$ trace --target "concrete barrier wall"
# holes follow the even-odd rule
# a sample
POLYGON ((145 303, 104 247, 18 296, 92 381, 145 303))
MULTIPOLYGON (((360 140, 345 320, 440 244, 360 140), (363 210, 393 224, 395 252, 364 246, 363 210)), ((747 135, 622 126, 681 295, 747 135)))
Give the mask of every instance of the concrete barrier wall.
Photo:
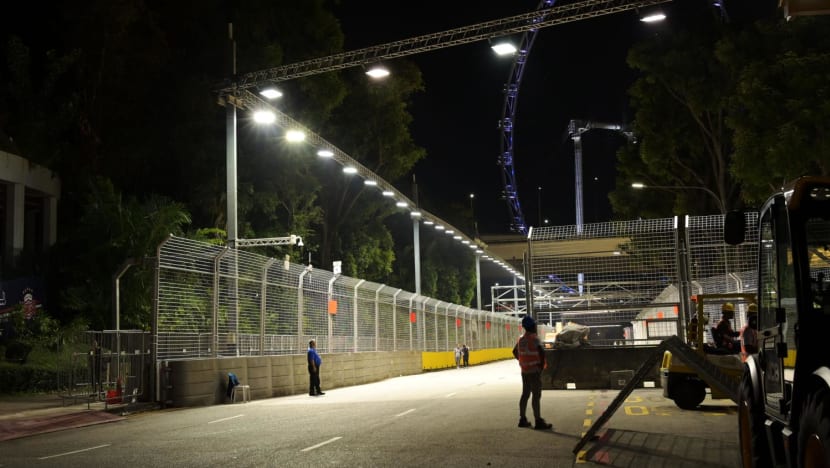
MULTIPOLYGON (((596 348, 590 347, 583 348, 546 350, 546 359, 548 367, 543 373, 543 389, 568 389, 570 384, 577 389, 603 389, 620 388, 620 375, 628 375, 627 371, 636 372, 640 367, 655 351, 655 347, 596 348)), ((660 372, 659 374, 660 360, 650 369, 644 380, 653 382, 655 387, 660 387, 660 372)))
MULTIPOLYGON (((247 357, 178 361, 169 361, 171 385, 168 396, 162 398, 174 406, 207 406, 226 402, 226 394, 229 372, 236 373, 240 383, 250 385, 252 399, 308 393, 309 379, 305 354, 281 356, 247 357)), ((321 382, 323 390, 356 385, 382 380, 387 378, 420 373, 423 369, 421 352, 415 351, 324 354, 321 369, 321 382)))
MULTIPOLYGON (((229 372, 235 373, 242 384, 250 385, 252 399, 259 399, 308 393, 309 379, 305 355, 266 356, 177 361, 169 361, 172 388, 161 398, 173 406, 207 406, 226 402, 226 392, 229 372)), ((334 388, 358 385, 400 376, 418 374, 425 370, 435 370, 455 367, 453 352, 435 352, 401 351, 397 352, 379 352, 324 354, 321 369, 321 386, 324 391, 334 388)), ((470 365, 514 358, 510 348, 491 349, 470 351, 470 365)))
MULTIPOLYGON (((471 350, 469 358, 470 365, 473 365, 507 359, 513 359, 512 352, 512 348, 495 348, 493 349, 471 350)), ((437 370, 451 368, 455 367, 454 351, 447 351, 445 352, 423 352, 423 370, 437 370)))
MULTIPOLYGON (((164 400, 175 406, 207 406, 226 402, 227 375, 230 371, 237 375, 241 383, 250 385, 252 400, 307 393, 309 382, 305 355, 284 355, 280 356, 248 357, 179 361, 170 361, 172 387, 164 400)), ((548 389, 566 389, 571 386, 578 389, 603 389, 618 388, 622 378, 639 369, 640 365, 655 351, 653 347, 605 348, 583 348, 547 351, 548 367, 543 374, 543 388, 548 389)), ((440 352, 401 351, 397 352, 380 352, 324 354, 321 369, 321 381, 323 390, 363 384, 400 376, 417 374, 425 371, 455 368, 454 351, 440 352)), ((470 365, 513 358, 511 347, 470 351, 470 365)), ((659 387, 659 361, 644 379, 659 387)))

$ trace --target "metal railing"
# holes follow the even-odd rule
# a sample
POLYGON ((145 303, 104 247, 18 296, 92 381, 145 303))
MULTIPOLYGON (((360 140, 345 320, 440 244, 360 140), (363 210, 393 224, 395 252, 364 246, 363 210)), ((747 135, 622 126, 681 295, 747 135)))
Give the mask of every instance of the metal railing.
MULTIPOLYGON (((723 237, 723 215, 697 216, 587 224, 580 230, 575 226, 552 226, 532 229, 528 241, 528 271, 534 314, 550 324, 575 322, 597 329, 600 335, 604 327, 624 336, 627 343, 645 341, 656 343, 663 338, 675 335, 683 337, 685 326, 691 316, 690 298, 697 294, 752 293, 757 287, 756 269, 758 241, 757 236, 758 212, 747 212, 745 216, 745 243, 735 246, 726 244, 723 237)), ((720 304, 707 305, 706 313, 714 322, 720 319, 720 304)), ((744 325, 743 304, 739 304, 735 320, 736 330, 744 325)), ((606 339, 619 341, 619 337, 615 335, 606 339)))
POLYGON ((412 350, 429 351, 447 351, 464 342, 472 349, 512 346, 517 334, 518 319, 441 301, 399 289, 255 254, 178 237, 171 236, 158 247, 154 329, 157 361, 170 360, 263 355, 296 354, 305 352, 309 339, 315 339, 319 350, 329 353, 412 350))
MULTIPOLYGON (((391 287, 238 250, 171 236, 158 247, 154 328, 157 360, 263 355, 296 354, 304 352, 310 339, 316 339, 319 350, 330 353, 412 350, 449 351, 462 342, 474 348, 511 347, 518 332, 518 317, 452 304, 391 287)), ((746 213, 746 242, 739 246, 728 246, 723 239, 723 215, 610 222, 572 226, 533 228, 528 240, 528 275, 534 316, 551 325, 573 321, 598 329, 597 340, 648 342, 674 335, 682 337, 690 315, 688 299, 695 294, 741 293, 754 291, 757 250, 757 213, 746 213)), ((720 318, 714 304, 707 313, 714 321, 720 318)), ((736 314, 736 328, 743 326, 743 314, 736 314)))

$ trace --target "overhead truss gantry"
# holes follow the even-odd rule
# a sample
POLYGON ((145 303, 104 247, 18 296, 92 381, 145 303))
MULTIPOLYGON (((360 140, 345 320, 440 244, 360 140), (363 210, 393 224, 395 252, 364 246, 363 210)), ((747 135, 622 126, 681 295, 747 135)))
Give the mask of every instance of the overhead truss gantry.
MULTIPOLYGON (((513 164, 513 131, 516 103, 523 66, 538 29, 667 3, 672 0, 588 0, 573 2, 561 2, 553 8, 554 0, 540 1, 536 11, 430 34, 361 49, 243 74, 233 78, 233 82, 222 88, 220 94, 226 96, 261 86, 377 62, 500 37, 516 33, 525 33, 511 73, 511 79, 505 88, 506 97, 502 118, 499 124, 502 135, 502 146, 497 162, 502 170, 502 181, 510 219, 510 230, 526 234, 526 226, 520 206, 513 164)), ((226 102, 237 103, 241 101, 232 98, 220 100, 226 102)))
POLYGON ((275 83, 368 64, 390 59, 398 58, 504 36, 617 13, 670 2, 672 0, 586 0, 577 2, 565 3, 545 10, 542 15, 536 11, 485 22, 389 43, 294 63, 239 75, 234 83, 230 83, 221 90, 226 93, 231 92, 235 89, 246 89, 255 87, 265 83, 275 83))

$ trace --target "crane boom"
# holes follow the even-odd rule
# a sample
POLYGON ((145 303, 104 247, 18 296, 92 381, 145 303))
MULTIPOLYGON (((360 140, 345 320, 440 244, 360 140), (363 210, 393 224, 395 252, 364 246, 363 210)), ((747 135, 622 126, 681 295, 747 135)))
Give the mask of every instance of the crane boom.
POLYGON ((248 73, 239 76, 236 83, 221 89, 225 94, 235 89, 245 89, 252 88, 263 82, 275 83, 363 65, 383 60, 397 58, 503 36, 508 34, 524 32, 577 21, 670 2, 672 0, 584 0, 547 9, 541 14, 536 11, 430 34, 370 47, 294 63, 248 73))
POLYGON ((579 120, 573 119, 569 122, 568 133, 574 144, 575 183, 576 217, 576 228, 578 233, 582 232, 583 222, 583 184, 582 161, 582 147, 581 138, 583 133, 593 129, 600 129, 616 131, 623 135, 630 141, 635 140, 634 134, 628 126, 622 124, 579 120))

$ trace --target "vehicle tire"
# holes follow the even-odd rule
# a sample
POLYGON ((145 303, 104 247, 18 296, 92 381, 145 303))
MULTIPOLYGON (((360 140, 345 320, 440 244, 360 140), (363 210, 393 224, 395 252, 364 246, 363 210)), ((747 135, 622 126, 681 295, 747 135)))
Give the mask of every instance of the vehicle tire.
POLYGON ((799 466, 807 468, 824 467, 830 465, 830 392, 826 389, 821 389, 810 394, 803 407, 798 437, 798 454, 799 466))
POLYGON ((700 380, 696 378, 689 378, 682 381, 677 382, 678 386, 674 392, 674 401, 679 408, 689 410, 695 409, 705 398, 706 394, 705 384, 700 380))
POLYGON ((749 372, 745 371, 740 385, 738 406, 739 426, 739 437, 741 460, 741 466, 745 468, 771 468, 769 446, 764 426, 764 408, 762 402, 756 401, 749 372))

